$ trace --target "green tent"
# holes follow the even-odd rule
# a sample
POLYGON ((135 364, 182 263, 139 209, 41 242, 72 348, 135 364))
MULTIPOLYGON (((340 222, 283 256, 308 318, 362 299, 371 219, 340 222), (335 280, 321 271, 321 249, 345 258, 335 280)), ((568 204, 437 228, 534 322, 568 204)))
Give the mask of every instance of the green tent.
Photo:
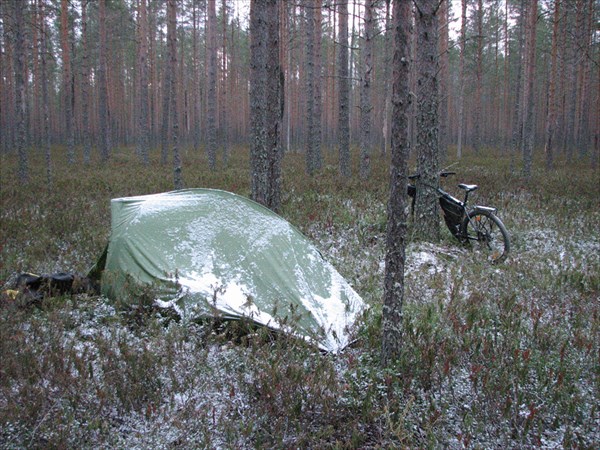
POLYGON ((248 199, 225 191, 206 189, 189 189, 151 195, 113 199, 111 203, 112 229, 106 252, 96 266, 96 271, 102 271, 101 288, 104 295, 127 303, 134 302, 137 296, 150 292, 158 306, 174 308, 183 318, 218 317, 235 320, 245 318, 253 323, 295 334, 317 345, 323 350, 335 352, 348 345, 350 329, 357 316, 365 307, 364 302, 334 268, 300 232, 285 220, 268 209, 248 199))

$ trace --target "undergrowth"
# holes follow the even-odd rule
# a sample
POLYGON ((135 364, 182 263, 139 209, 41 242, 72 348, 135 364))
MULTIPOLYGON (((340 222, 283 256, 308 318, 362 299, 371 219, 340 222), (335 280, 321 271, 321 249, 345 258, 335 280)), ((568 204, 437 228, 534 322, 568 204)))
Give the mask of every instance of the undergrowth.
MULTIPOLYGON (((371 306, 359 324, 355 344, 338 355, 324 355, 296 339, 237 324, 181 322, 153 307, 141 296, 139 309, 125 311, 106 298, 87 295, 46 299, 36 307, 2 297, 0 316, 0 448, 180 447, 185 448, 346 448, 439 447, 462 448, 552 447, 597 448, 599 444, 600 340, 600 190, 598 173, 577 162, 564 163, 551 173, 536 170, 529 182, 510 174, 502 158, 467 156, 451 169, 460 174, 444 184, 459 198, 458 182, 480 184, 473 203, 496 206, 511 236, 512 252, 505 264, 491 267, 454 241, 445 229, 440 243, 412 242, 408 245, 403 348, 399 360, 383 371, 379 363, 388 173, 387 162, 374 157, 369 181, 339 179, 334 155, 327 154, 325 168, 313 178, 304 176, 303 155, 291 154, 285 156, 282 215, 306 233, 371 306)), ((25 186, 17 183, 14 157, 2 155, 0 195, 1 212, 0 285, 8 289, 19 272, 86 272, 100 255, 108 239, 110 227, 109 199, 117 197, 171 190, 171 169, 158 163, 158 154, 148 167, 141 166, 130 149, 120 149, 108 165, 70 167, 57 155, 52 186, 46 186, 42 155, 32 154, 32 181, 25 186)), ((202 156, 185 151, 184 178, 187 187, 212 187, 250 195, 248 154, 238 148, 228 167, 210 172, 202 156)))

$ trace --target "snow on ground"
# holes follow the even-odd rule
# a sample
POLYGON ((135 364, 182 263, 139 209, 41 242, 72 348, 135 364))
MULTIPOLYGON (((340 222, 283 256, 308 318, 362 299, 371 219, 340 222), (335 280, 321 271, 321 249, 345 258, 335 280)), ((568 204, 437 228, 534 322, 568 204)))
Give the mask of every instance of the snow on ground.
MULTIPOLYGON (((256 411, 248 392, 257 382, 253 369, 244 366, 247 349, 228 342, 206 343, 203 337, 208 331, 201 327, 165 324, 163 330, 132 331, 115 318, 116 310, 108 299, 89 299, 68 311, 70 325, 62 337, 64 347, 73 349, 77 356, 89 359, 98 392, 112 390, 120 378, 113 378, 103 357, 111 353, 122 356, 127 352, 156 355, 162 366, 153 368, 155 379, 138 381, 154 383, 167 396, 156 395, 156 401, 145 410, 106 410, 97 427, 111 429, 112 439, 107 445, 117 448, 162 448, 194 446, 216 448, 251 447, 253 443, 226 424, 236 422, 249 423, 256 419, 256 411), (150 333, 157 333, 164 338, 159 341, 150 333)), ((526 279, 531 276, 557 277, 572 272, 583 274, 582 284, 600 268, 600 232, 562 235, 551 223, 536 223, 536 216, 530 215, 531 229, 520 224, 509 231, 513 249, 504 267, 479 266, 469 250, 450 240, 444 240, 442 244, 410 243, 406 255, 406 286, 408 303, 450 302, 455 289, 461 297, 467 298, 483 287, 491 293, 512 289, 516 296, 536 295, 536 281, 526 279), (506 286, 506 278, 526 286, 506 286), (520 273, 525 265, 531 273, 520 273)), ((489 417, 489 422, 473 423, 482 418, 474 418, 471 413, 482 400, 473 385, 471 368, 463 366, 442 381, 430 405, 407 405, 407 417, 418 423, 419 415, 434 406, 444 410, 444 419, 438 439, 450 448, 478 447, 499 448, 509 445, 527 447, 534 442, 512 440, 510 428, 495 424, 496 417, 489 417), (469 437, 465 424, 481 431, 478 435, 469 437)), ((315 222, 306 232, 323 254, 366 300, 375 303, 381 296, 384 270, 385 232, 373 229, 370 220, 360 220, 354 225, 327 225, 315 222)), ((358 379, 350 361, 360 352, 350 349, 334 361, 340 381, 350 376, 361 390, 369 389, 370 378, 358 379)), ((577 427, 549 426, 541 430, 539 445, 543 448, 560 448, 566 435, 579 432, 577 427)), ((584 394, 580 408, 590 410, 598 394, 594 386, 582 380, 580 390, 584 394)), ((549 323, 565 311, 554 305, 550 305, 541 312, 541 319, 549 323)), ((94 436, 89 422, 72 426, 88 439, 94 436)), ((588 443, 600 443, 600 427, 593 435, 583 436, 588 443)), ((530 411, 525 403, 517 405, 521 419, 526 420, 530 411)), ((3 432, 4 437, 23 431, 8 424, 3 432)), ((373 205, 373 215, 381 214, 384 205, 373 205)), ((348 396, 339 400, 343 403, 358 400, 348 396)), ((31 331, 29 324, 22 324, 25 334, 31 331)), ((352 212, 354 207, 348 199, 346 207, 352 212)), ((89 398, 90 405, 98 398, 89 398)), ((62 267, 70 266, 61 260, 62 267)), ((289 437, 293 443, 293 430, 289 437)))

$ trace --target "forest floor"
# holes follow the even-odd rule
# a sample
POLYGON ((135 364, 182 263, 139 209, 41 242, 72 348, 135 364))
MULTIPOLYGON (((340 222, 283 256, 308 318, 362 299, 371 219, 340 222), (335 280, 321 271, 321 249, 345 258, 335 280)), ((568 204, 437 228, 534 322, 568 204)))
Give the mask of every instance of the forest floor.
MULTIPOLYGON (((303 231, 371 307, 359 323, 355 345, 338 355, 325 355, 295 339, 260 332, 243 336, 231 325, 218 329, 209 324, 176 321, 155 311, 122 311, 104 297, 80 295, 46 299, 36 307, 3 298, 0 309, 0 448, 426 448, 600 447, 600 175, 583 163, 561 161, 552 172, 536 170, 528 183, 510 174, 504 157, 464 157, 453 169, 460 174, 444 183, 451 192, 460 181, 480 185, 472 201, 496 207, 511 236, 512 250, 505 264, 491 266, 453 240, 446 228, 439 243, 411 241, 408 247, 403 349, 399 361, 383 371, 379 364, 388 181, 388 164, 375 156, 370 181, 339 180, 332 154, 319 176, 304 176, 303 155, 289 154, 284 161, 283 216, 303 231)), ((31 183, 22 186, 16 181, 16 155, 2 155, 0 177, 0 288, 9 289, 19 272, 50 273, 60 271, 85 273, 100 255, 110 235, 110 198, 172 190, 172 170, 155 162, 144 168, 128 150, 121 150, 105 165, 71 167, 62 160, 55 162, 53 188, 47 188, 42 154, 31 156, 31 183)), ((238 150, 227 169, 209 172, 204 159, 189 152, 183 156, 185 186, 219 188, 249 196, 249 156, 238 150)))

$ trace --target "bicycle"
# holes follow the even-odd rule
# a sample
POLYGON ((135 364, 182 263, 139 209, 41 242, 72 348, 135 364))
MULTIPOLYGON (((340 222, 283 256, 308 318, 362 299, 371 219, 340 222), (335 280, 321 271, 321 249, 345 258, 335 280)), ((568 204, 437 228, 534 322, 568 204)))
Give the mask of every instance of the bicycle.
MULTIPOLYGON (((478 189, 477 185, 464 184, 462 183, 457 186, 465 191, 464 201, 460 201, 439 187, 427 186, 436 190, 446 225, 453 236, 466 245, 478 244, 476 250, 484 254, 493 265, 503 262, 507 257, 510 250, 510 244, 508 232, 500 219, 496 214, 497 208, 477 205, 468 208, 468 198, 470 193, 478 189)), ((412 200, 411 208, 413 215, 417 189, 415 184, 408 184, 407 191, 412 200)), ((457 173, 444 171, 439 174, 442 179, 457 173)), ((409 180, 416 180, 420 175, 409 175, 409 180)))

